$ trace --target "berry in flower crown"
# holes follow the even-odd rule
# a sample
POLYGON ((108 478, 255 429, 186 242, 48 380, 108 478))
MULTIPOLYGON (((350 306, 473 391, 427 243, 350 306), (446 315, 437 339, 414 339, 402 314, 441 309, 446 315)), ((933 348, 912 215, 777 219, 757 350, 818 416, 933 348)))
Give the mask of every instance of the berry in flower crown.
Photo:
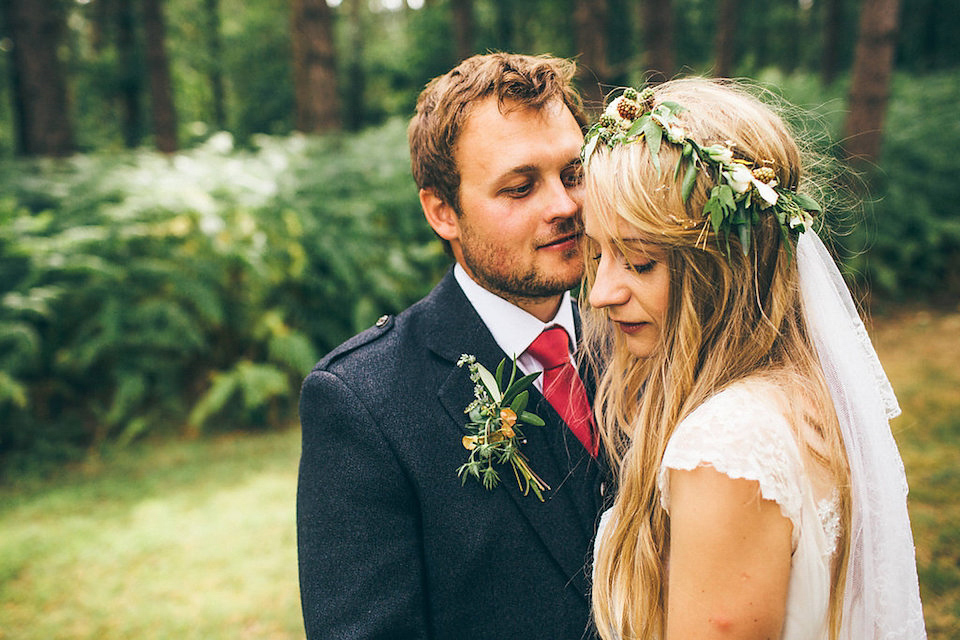
POLYGON ((681 147, 681 156, 674 170, 674 178, 681 181, 683 202, 688 200, 701 170, 705 171, 715 183, 703 208, 704 219, 708 220, 720 243, 724 243, 729 257, 729 235, 734 232, 740 240, 743 253, 747 254, 750 247, 752 226, 760 223, 761 215, 773 214, 778 221, 784 240, 812 228, 815 216, 822 212, 820 205, 808 196, 779 186, 774 169, 768 163, 759 163, 737 156, 735 144, 731 142, 702 146, 688 136, 678 115, 686 109, 676 102, 666 101, 655 104, 653 88, 639 90, 628 88, 610 102, 598 120, 587 132, 581 156, 584 167, 588 167, 591 158, 599 147, 614 148, 621 145, 644 141, 659 176, 661 172, 659 151, 664 142, 681 147))

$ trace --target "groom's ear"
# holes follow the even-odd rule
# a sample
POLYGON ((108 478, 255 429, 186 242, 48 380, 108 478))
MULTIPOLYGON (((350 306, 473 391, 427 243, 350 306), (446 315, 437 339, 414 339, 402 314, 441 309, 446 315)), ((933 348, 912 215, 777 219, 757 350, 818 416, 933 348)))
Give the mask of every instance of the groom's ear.
POLYGON ((445 240, 450 241, 458 239, 459 233, 458 217, 455 210, 432 190, 428 189, 420 189, 419 198, 426 220, 438 236, 445 240))

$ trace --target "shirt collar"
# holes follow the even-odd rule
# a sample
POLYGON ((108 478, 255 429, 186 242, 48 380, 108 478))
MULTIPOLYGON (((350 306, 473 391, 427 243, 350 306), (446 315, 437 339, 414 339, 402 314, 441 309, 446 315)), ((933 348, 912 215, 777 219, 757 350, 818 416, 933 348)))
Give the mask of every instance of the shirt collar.
POLYGON ((519 357, 540 334, 546 328, 553 326, 561 326, 567 333, 574 353, 577 345, 575 323, 571 298, 568 291, 563 293, 560 306, 553 319, 545 323, 531 314, 484 288, 473 280, 460 265, 456 264, 454 268, 454 276, 467 298, 491 333, 498 346, 511 358, 519 357))

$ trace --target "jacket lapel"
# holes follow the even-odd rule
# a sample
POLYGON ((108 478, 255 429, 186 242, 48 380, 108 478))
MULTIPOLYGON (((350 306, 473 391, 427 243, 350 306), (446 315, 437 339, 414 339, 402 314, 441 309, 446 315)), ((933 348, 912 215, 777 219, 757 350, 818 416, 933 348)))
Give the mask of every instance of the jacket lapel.
MULTIPOLYGON (((581 595, 586 599, 589 591, 585 570, 591 552, 589 548, 596 511, 588 494, 577 496, 595 463, 539 392, 532 388, 529 409, 538 413, 546 424, 542 427, 523 427, 525 440, 522 449, 533 469, 550 487, 541 503, 532 492, 524 497, 508 468, 501 475, 501 484, 496 490, 506 492, 581 595)), ((481 364, 493 370, 505 356, 456 283, 451 271, 441 282, 428 299, 436 308, 427 310, 427 322, 431 325, 425 333, 427 346, 448 363, 451 372, 438 391, 438 400, 448 413, 458 438, 465 434, 466 416, 463 409, 473 400, 473 384, 466 369, 456 367, 456 361, 464 352, 474 355, 481 364)))

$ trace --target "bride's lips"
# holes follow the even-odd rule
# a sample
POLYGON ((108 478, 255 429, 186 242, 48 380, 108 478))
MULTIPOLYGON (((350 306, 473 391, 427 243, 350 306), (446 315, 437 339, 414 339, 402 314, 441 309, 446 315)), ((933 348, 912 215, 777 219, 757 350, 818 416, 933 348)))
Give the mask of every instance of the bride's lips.
POLYGON ((578 245, 581 235, 580 233, 569 233, 558 237, 558 238, 542 244, 538 246, 538 249, 554 249, 565 250, 573 248, 578 245))
POLYGON ((638 332, 648 325, 650 323, 644 322, 634 323, 618 321, 614 321, 621 331, 628 334, 632 334, 638 332))

